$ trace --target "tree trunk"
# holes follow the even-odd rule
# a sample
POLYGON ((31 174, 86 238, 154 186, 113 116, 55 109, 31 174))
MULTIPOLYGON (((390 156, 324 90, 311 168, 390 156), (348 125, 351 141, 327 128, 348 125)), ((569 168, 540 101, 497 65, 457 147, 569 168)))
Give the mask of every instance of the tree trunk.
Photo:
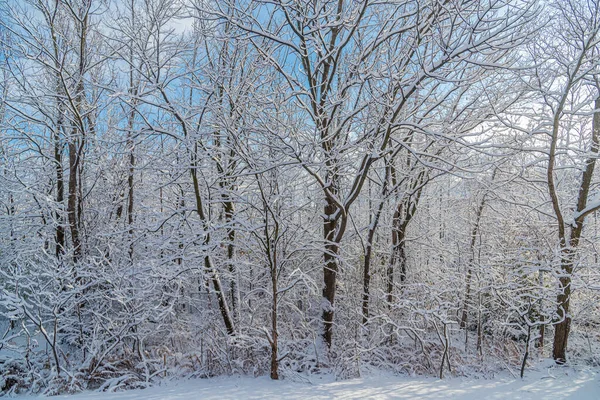
MULTIPOLYGON (((219 276, 215 267, 212 263, 211 257, 207 254, 204 258, 204 263, 205 269, 208 273, 212 282, 215 293, 217 297, 220 312, 222 317, 228 334, 231 335, 235 334, 235 329, 225 295, 223 291, 219 276)), ((193 185, 196 203, 196 211, 205 229, 207 220, 204 212, 197 173, 197 165, 195 157, 196 151, 193 152, 190 171, 193 185)), ((206 247, 210 242, 210 236, 209 232, 205 232, 205 237, 203 243, 206 247)))
POLYGON ((386 297, 388 305, 393 304, 394 274, 396 265, 400 266, 400 282, 404 283, 406 279, 407 269, 407 264, 405 248, 405 232, 401 225, 398 229, 394 228, 392 234, 392 254, 386 272, 386 297))
POLYGON ((223 204, 224 208, 225 220, 227 227, 227 257, 228 271, 230 275, 230 286, 229 290, 230 292, 231 310, 233 315, 236 316, 238 311, 237 293, 236 276, 236 267, 234 263, 235 247, 235 240, 236 232, 232 225, 233 221, 235 208, 233 203, 228 195, 223 194, 224 199, 223 204))
MULTIPOLYGON (((470 256, 467 268, 465 294, 461 319, 460 324, 460 328, 464 329, 467 327, 468 317, 468 309, 470 305, 471 293, 472 269, 475 258, 475 250, 476 240, 480 224, 482 213, 485 206, 486 195, 484 195, 477 209, 476 214, 475 223, 471 232, 470 249, 470 256)), ((493 181, 495 174, 495 170, 492 179, 493 181)))
POLYGON ((370 272, 370 265, 372 250, 372 239, 374 235, 371 233, 375 230, 370 229, 369 234, 367 241, 367 245, 363 267, 363 284, 362 307, 362 312, 363 316, 362 321, 363 325, 367 324, 369 316, 370 284, 371 275, 370 272))
POLYGON ((271 316, 272 320, 271 343, 271 355, 270 376, 272 380, 279 380, 278 369, 279 364, 278 355, 278 340, 277 317, 278 310, 277 275, 277 266, 276 253, 273 256, 273 264, 271 267, 272 295, 272 305, 271 316))
POLYGON ((363 272, 363 284, 362 307, 362 311, 363 317, 362 321, 363 325, 367 324, 369 316, 370 288, 370 284, 371 274, 370 270, 372 257, 375 233, 377 229, 385 202, 385 198, 387 193, 388 178, 392 167, 386 166, 386 172, 383 183, 382 192, 382 198, 379 203, 376 213, 369 227, 369 232, 368 232, 366 249, 364 257, 363 272))
POLYGON ((213 287, 217 296, 218 303, 220 312, 224 321, 227 333, 231 335, 235 334, 235 329, 233 321, 230 314, 225 295, 224 295, 219 277, 213 265, 210 256, 206 256, 204 262, 205 260, 205 269, 211 274, 210 278, 213 284, 213 287))
POLYGON ((523 378, 527 360, 529 355, 530 342, 531 334, 531 325, 528 325, 527 335, 526 340, 526 346, 520 372, 520 377, 523 378))
POLYGON ((570 327, 571 319, 569 315, 569 311, 571 288, 571 279, 570 274, 572 273, 567 271, 572 270, 572 266, 563 266, 563 271, 568 274, 568 276, 564 276, 559 279, 561 291, 557 297, 558 308, 557 312, 560 320, 555 326, 555 332, 553 346, 553 357, 557 364, 563 364, 567 361, 566 352, 570 327))
MULTIPOLYGON (((135 160, 135 152, 134 133, 135 117, 137 102, 137 98, 136 100, 138 90, 134 81, 133 72, 133 67, 130 71, 130 90, 133 97, 130 112, 128 116, 127 146, 129 154, 128 161, 128 177, 127 181, 128 189, 127 213, 128 217, 127 221, 128 225, 128 238, 129 246, 128 253, 130 262, 133 263, 133 252, 134 248, 133 243, 134 230, 133 226, 134 220, 134 182, 135 160)), ((130 51, 130 61, 133 65, 133 56, 130 51)))
POLYGON ((332 343, 335 295, 338 266, 339 247, 335 240, 337 221, 334 216, 337 209, 336 205, 328 199, 324 209, 324 238, 325 242, 324 255, 324 263, 323 316, 324 330, 323 337, 328 347, 331 347, 332 343))
POLYGON ((400 275, 400 280, 401 284, 406 281, 407 273, 407 264, 405 244, 406 230, 412 217, 409 213, 404 214, 403 208, 405 202, 400 202, 398 205, 393 217, 392 238, 392 254, 386 272, 386 295, 388 305, 392 305, 393 299, 394 279, 395 267, 399 265, 400 275))
POLYGON ((77 201, 78 187, 77 183, 78 159, 78 153, 77 144, 73 141, 76 139, 72 138, 71 139, 68 146, 69 152, 69 171, 68 190, 67 211, 73 249, 73 258, 74 262, 79 261, 81 249, 77 212, 77 201))
MULTIPOLYGON (((133 122, 131 120, 127 143, 129 150, 129 158, 128 181, 128 204, 127 208, 128 218, 128 235, 129 247, 128 251, 130 262, 133 262, 133 239, 134 230, 133 232, 134 212, 134 178, 135 158, 133 138, 132 137, 133 122)), ((135 113, 132 110, 131 114, 135 113)), ((130 117, 133 121, 133 116, 130 117)))
POLYGON ((62 159, 62 144, 60 138, 60 130, 62 129, 63 121, 63 111, 59 104, 57 123, 54 134, 54 157, 56 176, 56 203, 58 210, 55 211, 56 224, 55 241, 55 254, 57 258, 61 258, 65 251, 65 231, 62 210, 64 206, 64 181, 62 159))

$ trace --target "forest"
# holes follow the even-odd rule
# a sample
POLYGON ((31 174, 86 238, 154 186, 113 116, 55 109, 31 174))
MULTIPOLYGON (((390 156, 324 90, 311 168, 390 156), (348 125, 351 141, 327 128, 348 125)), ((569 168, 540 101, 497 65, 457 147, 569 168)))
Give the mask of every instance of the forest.
POLYGON ((600 178, 595 171, 600 145, 600 2, 596 0, 0 0, 0 394, 34 393, 55 394, 146 387, 166 377, 269 376, 274 380, 328 373, 344 380, 371 370, 444 378, 512 369, 523 378, 532 362, 549 357, 558 365, 574 362, 600 366, 600 178))

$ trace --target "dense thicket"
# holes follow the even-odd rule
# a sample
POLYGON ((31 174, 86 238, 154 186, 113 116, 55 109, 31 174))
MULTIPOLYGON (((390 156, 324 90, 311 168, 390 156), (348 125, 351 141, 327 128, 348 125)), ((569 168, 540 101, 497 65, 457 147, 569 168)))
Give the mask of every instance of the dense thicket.
POLYGON ((599 362, 600 276, 598 254, 600 194, 595 166, 600 142, 600 6, 596 0, 545 1, 525 0, 351 0, 0 0, 0 387, 0 393, 27 390, 54 393, 86 389, 145 386, 164 376, 209 376, 238 373, 294 378, 331 371, 343 379, 373 368, 441 376, 509 368, 525 370, 528 359, 552 355, 556 361, 599 362))

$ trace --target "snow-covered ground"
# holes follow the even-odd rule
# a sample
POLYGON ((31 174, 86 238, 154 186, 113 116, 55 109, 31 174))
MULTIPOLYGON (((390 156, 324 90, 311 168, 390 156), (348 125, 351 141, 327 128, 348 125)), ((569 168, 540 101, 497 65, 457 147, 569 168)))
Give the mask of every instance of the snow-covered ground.
MULTIPOLYGON (((92 392, 68 396, 57 396, 52 399, 85 400, 177 400, 274 399, 461 399, 507 399, 511 400, 528 399, 561 399, 600 400, 600 370, 588 368, 544 367, 540 366, 535 370, 529 370, 524 380, 516 379, 510 374, 499 376, 495 379, 451 378, 442 380, 431 378, 413 378, 388 375, 370 376, 362 378, 336 382, 329 378, 313 378, 311 383, 301 383, 288 380, 272 381, 267 377, 256 378, 242 377, 233 377, 176 381, 147 389, 115 393, 92 392)), ((20 397, 19 400, 32 399, 36 397, 20 397)))

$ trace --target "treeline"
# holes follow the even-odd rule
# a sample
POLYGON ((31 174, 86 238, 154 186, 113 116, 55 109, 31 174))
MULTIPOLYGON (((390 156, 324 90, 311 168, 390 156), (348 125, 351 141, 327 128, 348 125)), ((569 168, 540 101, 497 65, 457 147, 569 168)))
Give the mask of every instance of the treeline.
POLYGON ((375 368, 440 376, 514 368, 524 374, 528 359, 551 356, 561 365, 570 359, 598 363, 600 274, 598 256, 600 193, 595 168, 600 142, 600 5, 594 0, 540 2, 533 0, 487 1, 418 0, 376 1, 148 0, 5 0, 0 3, 0 371, 0 392, 41 391, 49 394, 93 388, 144 387, 165 376, 209 376, 238 373, 295 378, 328 371, 344 378, 375 368))

